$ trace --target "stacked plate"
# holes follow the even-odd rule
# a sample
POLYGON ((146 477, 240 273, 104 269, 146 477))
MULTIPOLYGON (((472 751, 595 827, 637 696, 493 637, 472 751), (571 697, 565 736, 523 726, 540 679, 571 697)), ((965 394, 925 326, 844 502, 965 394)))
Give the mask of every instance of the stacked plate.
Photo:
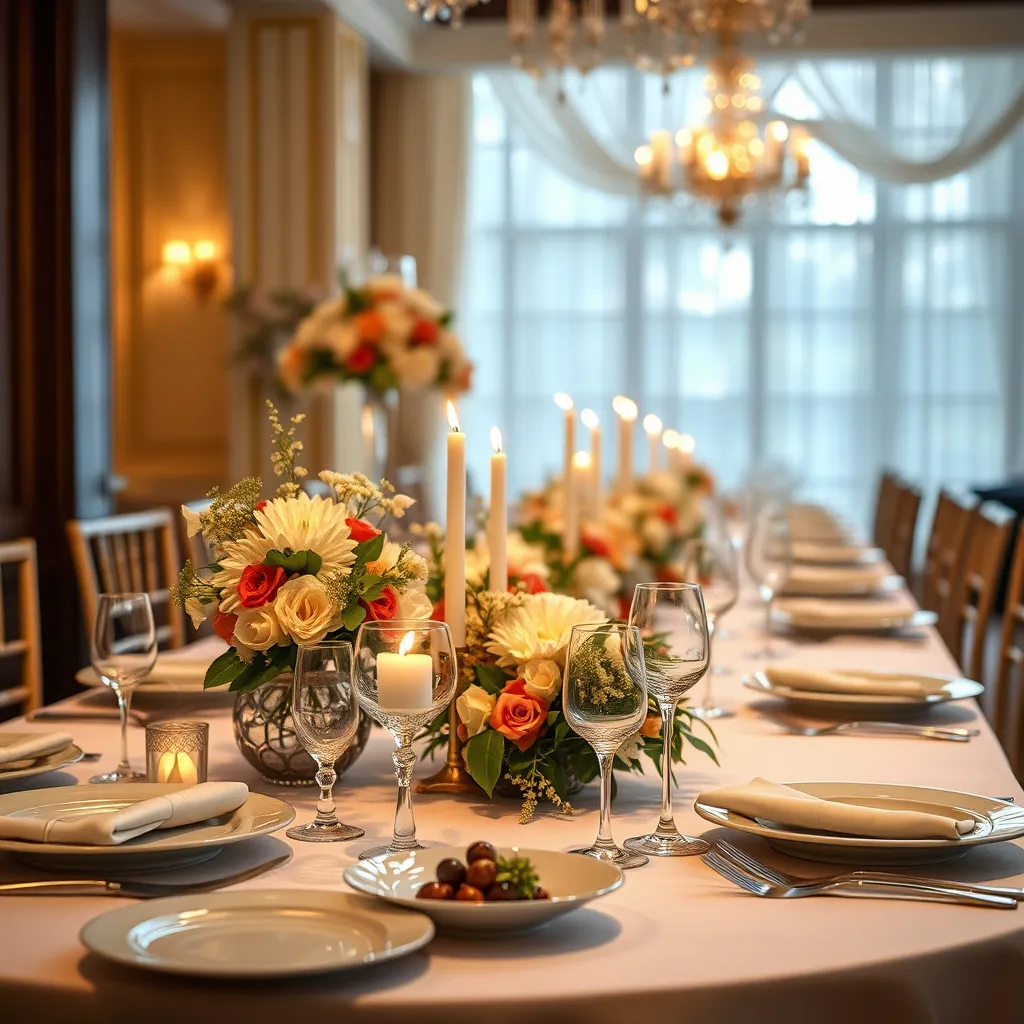
POLYGON ((70 736, 61 734, 19 733, 3 731, 0 735, 0 784, 37 775, 67 767, 77 762, 84 756, 82 750, 72 742, 70 736))
POLYGON ((851 596, 866 596, 899 592, 903 586, 902 577, 892 573, 890 567, 884 563, 869 563, 861 565, 846 566, 840 565, 794 565, 789 575, 783 594, 791 596, 795 595, 836 597, 851 596))
POLYGON ((773 624, 785 628, 810 632, 900 634, 937 623, 937 614, 919 609, 903 595, 898 593, 877 598, 854 599, 834 598, 827 601, 809 598, 781 598, 774 603, 772 615, 773 624))

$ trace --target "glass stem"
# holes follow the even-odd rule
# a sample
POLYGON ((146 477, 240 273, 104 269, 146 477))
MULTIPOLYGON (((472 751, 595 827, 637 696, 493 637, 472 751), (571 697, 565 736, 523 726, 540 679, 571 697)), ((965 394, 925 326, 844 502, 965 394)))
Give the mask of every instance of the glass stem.
POLYGON ((594 844, 596 848, 607 850, 616 850, 617 848, 612 836, 611 824, 612 782, 612 773, 615 754, 595 751, 599 764, 601 785, 600 796, 600 818, 598 835, 594 844))
POLYGON ((715 628, 714 617, 711 613, 707 615, 708 626, 708 669, 705 674, 705 684, 702 708, 706 710, 710 710, 714 707, 712 674, 713 674, 712 664, 713 654, 713 639, 715 628))
POLYGON ((398 783, 398 791, 393 836, 389 851, 394 852, 418 848, 413 810, 411 785, 413 768, 416 760, 416 756, 407 733, 396 736, 396 748, 392 755, 398 783))
POLYGON ((765 603, 765 628, 766 632, 765 649, 765 654, 768 655, 772 652, 772 607, 774 596, 774 592, 770 592, 765 603))
POLYGON ((679 834, 674 820, 671 787, 672 743, 674 724, 675 704, 661 705, 663 750, 662 757, 662 802, 660 818, 656 834, 664 836, 675 836, 679 834))
POLYGON ((336 807, 333 795, 333 788, 338 777, 332 762, 325 765, 317 756, 318 769, 315 778, 317 783, 320 787, 320 795, 317 805, 317 815, 315 821, 316 825, 329 826, 335 826, 339 824, 336 812, 336 807))
POLYGON ((127 738, 127 728, 131 702, 134 688, 123 689, 120 685, 114 688, 118 703, 120 719, 120 744, 121 748, 120 761, 117 767, 118 772, 130 771, 131 769, 128 757, 127 738))

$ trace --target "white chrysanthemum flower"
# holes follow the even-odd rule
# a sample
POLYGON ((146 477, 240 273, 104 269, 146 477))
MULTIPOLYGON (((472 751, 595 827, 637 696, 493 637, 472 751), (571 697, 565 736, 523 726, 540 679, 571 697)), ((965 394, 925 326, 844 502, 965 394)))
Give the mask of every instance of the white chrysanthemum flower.
POLYGON ((423 387, 433 384, 437 380, 440 370, 440 356, 433 346, 422 345, 394 352, 391 357, 391 367, 403 386, 412 389, 423 387))
POLYGON ((564 667, 565 649, 569 641, 572 627, 581 624, 606 622, 607 616, 587 601, 549 592, 523 596, 522 603, 508 612, 493 629, 487 644, 488 651, 498 657, 498 664, 504 667, 521 665, 534 659, 549 659, 564 667))
POLYGON ((350 536, 350 530, 345 520, 349 513, 343 505, 319 496, 313 497, 303 492, 293 499, 274 499, 255 512, 256 525, 273 549, 284 551, 287 547, 296 552, 310 549, 322 559, 321 574, 335 574, 350 567, 355 559, 353 551, 357 544, 350 536))

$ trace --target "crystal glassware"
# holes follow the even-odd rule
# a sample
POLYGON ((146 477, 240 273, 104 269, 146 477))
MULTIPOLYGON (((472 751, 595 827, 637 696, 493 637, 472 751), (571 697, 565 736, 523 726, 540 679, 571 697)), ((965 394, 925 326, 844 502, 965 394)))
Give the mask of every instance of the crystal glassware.
MULTIPOLYGON (((703 537, 691 540, 686 546, 683 557, 683 580, 700 584, 704 601, 708 624, 709 642, 715 638, 720 619, 736 605, 739 593, 738 564, 735 550, 726 536, 718 536, 715 540, 703 537)), ((705 684, 701 702, 690 710, 695 717, 707 720, 723 716, 728 713, 714 702, 712 675, 728 672, 723 666, 713 663, 705 678, 705 684)))
POLYGON ((657 703, 662 719, 662 803, 659 823, 654 833, 628 839, 624 844, 630 851, 658 856, 687 856, 703 854, 710 848, 706 841, 680 833, 674 821, 672 802, 672 750, 675 713, 680 698, 698 682, 708 669, 710 653, 708 621, 700 585, 692 582, 679 583, 644 583, 636 586, 630 610, 629 623, 638 630, 645 643, 643 652, 648 691, 657 703))
POLYGON ((424 848, 417 840, 413 810, 411 783, 416 756, 411 745, 414 736, 450 704, 454 697, 458 676, 455 650, 447 623, 430 620, 387 620, 366 622, 360 626, 355 645, 355 678, 359 703, 362 709, 393 735, 396 747, 392 755, 398 783, 398 794, 392 841, 389 845, 370 849, 360 854, 360 859, 424 848))
POLYGON ((317 643, 299 646, 293 675, 292 716, 296 735, 317 765, 316 781, 320 788, 316 819, 288 829, 286 833, 292 839, 315 842, 343 841, 359 838, 366 833, 361 829, 341 822, 337 817, 333 791, 337 778, 335 763, 354 741, 359 719, 359 707, 353 684, 353 646, 348 642, 327 640, 317 643))
POLYGON ((134 770, 129 763, 127 748, 127 726, 132 696, 137 685, 153 669, 158 649, 155 622, 149 596, 145 593, 115 593, 99 595, 90 642, 91 664, 105 685, 112 689, 118 701, 121 731, 121 759, 115 770, 90 778, 91 783, 146 781, 147 773, 134 770))
POLYGON ((571 851, 611 862, 622 868, 640 867, 648 862, 648 857, 621 849, 614 841, 611 830, 611 792, 613 763, 617 751, 624 741, 638 732, 646 718, 648 705, 642 642, 639 631, 634 627, 611 622, 573 626, 569 641, 563 685, 563 712, 570 727, 593 747, 599 764, 601 785, 600 821, 598 835, 591 847, 571 851))
POLYGON ((772 630, 772 611, 774 598, 784 589, 790 574, 792 559, 792 551, 786 508, 776 504, 770 504, 763 507, 753 518, 746 546, 746 568, 757 586, 765 608, 765 645, 755 655, 769 659, 776 656, 771 644, 772 630))

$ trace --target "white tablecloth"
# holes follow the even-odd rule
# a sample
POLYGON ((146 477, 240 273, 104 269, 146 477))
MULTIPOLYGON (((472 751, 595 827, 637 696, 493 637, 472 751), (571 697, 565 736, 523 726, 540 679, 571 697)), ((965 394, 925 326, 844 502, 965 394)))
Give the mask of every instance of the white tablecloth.
MULTIPOLYGON (((744 895, 694 858, 657 860, 629 873, 621 890, 532 936, 492 941, 439 938, 423 953, 348 977, 259 984, 222 984, 170 978, 115 967, 87 954, 76 938, 83 923, 121 902, 110 897, 0 898, 0 1020, 15 1021, 171 1021, 188 1024, 209 1020, 466 1021, 712 1021, 723 1024, 865 1021, 898 1024, 1024 1021, 1024 913, 905 902, 829 898, 777 901, 744 895)), ((698 790, 762 775, 777 781, 830 780, 886 781, 944 786, 998 796, 1023 796, 995 740, 974 704, 943 708, 934 720, 981 726, 983 735, 967 744, 860 736, 805 738, 786 735, 751 709, 758 697, 738 686, 739 673, 759 667, 761 611, 748 593, 722 624, 732 635, 717 642, 716 660, 733 672, 715 679, 724 703, 739 713, 716 724, 721 769, 696 752, 678 775, 677 820, 686 831, 706 834, 708 825, 691 810, 698 790)), ((341 873, 361 849, 388 838, 395 799, 388 740, 377 732, 361 760, 336 791, 341 815, 366 829, 365 840, 331 845, 294 843, 294 860, 246 886, 346 889, 341 873)), ((463 844, 478 839, 563 849, 591 840, 596 828, 596 786, 573 799, 579 811, 572 819, 546 813, 529 826, 518 826, 515 802, 417 796, 416 817, 421 839, 463 844)), ((952 661, 936 637, 917 642, 844 638, 817 644, 777 640, 780 647, 809 664, 954 672, 952 661)), ((657 776, 621 780, 613 827, 619 840, 655 826, 658 808, 657 776)), ((965 860, 936 869, 949 877, 1024 882, 1024 849, 1015 843, 972 852, 965 860)), ((210 706, 211 735, 210 778, 241 779, 257 790, 274 792, 247 767, 233 745, 228 711, 210 706)), ((83 749, 105 751, 104 768, 116 761, 117 729, 113 723, 89 721, 70 726, 83 749)), ((280 790, 306 821, 315 809, 311 790, 280 790)), ((817 866, 779 858, 754 839, 747 848, 799 873, 814 874, 817 866)), ((50 785, 96 773, 93 764, 35 782, 50 785)), ((135 763, 143 765, 144 733, 132 727, 129 746, 135 763)))

